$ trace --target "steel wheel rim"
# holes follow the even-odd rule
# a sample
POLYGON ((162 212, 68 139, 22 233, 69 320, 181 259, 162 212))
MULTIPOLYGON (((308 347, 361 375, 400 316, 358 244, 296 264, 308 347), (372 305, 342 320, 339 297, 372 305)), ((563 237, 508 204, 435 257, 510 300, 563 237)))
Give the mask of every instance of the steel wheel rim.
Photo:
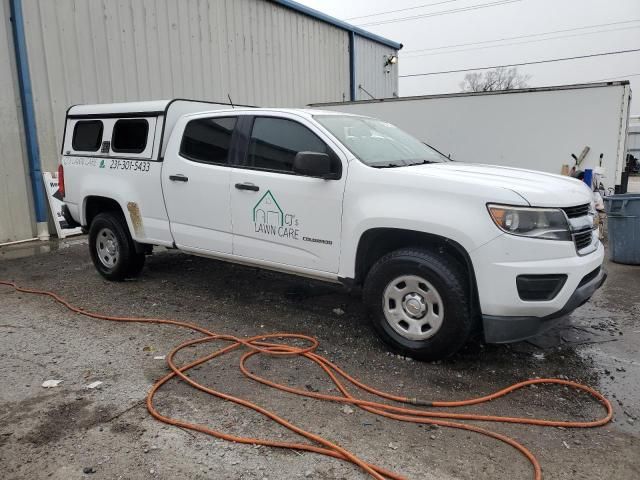
POLYGON ((432 284, 423 278, 415 275, 403 275, 392 280, 384 290, 382 304, 384 315, 387 322, 394 331, 406 339, 418 341, 427 339, 435 335, 441 327, 444 316, 444 308, 441 296, 432 284))
POLYGON ((95 247, 98 258, 102 264, 104 266, 110 269, 114 268, 118 261, 119 257, 119 246, 118 241, 113 231, 108 228, 103 228, 97 234, 95 247))

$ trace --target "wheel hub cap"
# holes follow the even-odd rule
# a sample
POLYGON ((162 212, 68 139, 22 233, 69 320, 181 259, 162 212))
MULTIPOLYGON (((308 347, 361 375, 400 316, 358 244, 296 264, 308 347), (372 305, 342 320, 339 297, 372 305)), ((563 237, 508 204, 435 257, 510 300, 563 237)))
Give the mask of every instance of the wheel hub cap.
POLYGON ((384 290, 383 297, 383 312, 390 327, 401 336, 410 340, 424 340, 434 335, 441 327, 444 316, 443 302, 439 293, 431 283, 421 277, 413 275, 403 275, 391 281, 384 290))
POLYGON ((426 312, 426 305, 425 301, 423 297, 417 293, 408 293, 404 298, 402 306, 406 313, 414 318, 420 318, 424 316, 426 312))
POLYGON ((108 268, 113 268, 117 263, 119 256, 119 247, 117 239, 113 231, 108 228, 103 228, 98 233, 95 246, 97 255, 101 263, 108 268))
POLYGON ((109 254, 114 255, 116 252, 116 246, 112 240, 110 238, 106 243, 106 249, 109 254))

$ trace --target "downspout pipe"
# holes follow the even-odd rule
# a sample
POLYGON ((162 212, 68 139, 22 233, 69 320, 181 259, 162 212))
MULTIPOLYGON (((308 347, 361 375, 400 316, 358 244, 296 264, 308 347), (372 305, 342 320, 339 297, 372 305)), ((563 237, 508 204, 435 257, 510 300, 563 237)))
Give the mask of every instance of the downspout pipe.
POLYGON ((10 0, 10 6, 15 54, 24 127, 26 139, 26 146, 37 228, 37 232, 39 240, 48 240, 49 236, 48 228, 47 201, 42 175, 39 149, 38 145, 36 124, 31 81, 30 77, 22 5, 22 0, 10 0))
POLYGON ((356 35, 354 31, 349 31, 349 62, 350 84, 350 101, 356 101, 356 67, 355 54, 356 56, 355 47, 355 35, 356 35))

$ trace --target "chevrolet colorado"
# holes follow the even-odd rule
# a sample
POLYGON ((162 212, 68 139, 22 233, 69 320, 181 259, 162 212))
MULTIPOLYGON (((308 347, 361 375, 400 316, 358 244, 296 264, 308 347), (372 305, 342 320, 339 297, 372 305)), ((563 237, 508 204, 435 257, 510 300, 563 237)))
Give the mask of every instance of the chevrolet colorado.
POLYGON ((454 162, 391 124, 368 117, 319 110, 248 108, 181 100, 74 106, 67 113, 59 174, 66 219, 87 229, 91 255, 97 271, 110 281, 138 275, 153 246, 163 246, 189 253, 361 288, 375 330, 394 350, 419 359, 439 359, 453 354, 478 330, 488 342, 513 342, 536 334, 584 303, 605 280, 604 250, 594 229, 592 195, 586 185, 572 178, 528 170, 454 162))

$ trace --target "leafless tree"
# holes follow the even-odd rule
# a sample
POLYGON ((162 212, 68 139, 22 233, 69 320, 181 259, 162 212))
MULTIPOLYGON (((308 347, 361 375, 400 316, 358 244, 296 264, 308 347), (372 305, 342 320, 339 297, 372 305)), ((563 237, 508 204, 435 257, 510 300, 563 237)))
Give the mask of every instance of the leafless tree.
POLYGON ((462 91, 469 92, 483 92, 503 90, 509 90, 528 87, 527 81, 531 78, 530 75, 520 74, 515 67, 509 68, 501 67, 495 69, 486 71, 482 73, 477 72, 466 74, 463 82, 459 83, 462 91))

